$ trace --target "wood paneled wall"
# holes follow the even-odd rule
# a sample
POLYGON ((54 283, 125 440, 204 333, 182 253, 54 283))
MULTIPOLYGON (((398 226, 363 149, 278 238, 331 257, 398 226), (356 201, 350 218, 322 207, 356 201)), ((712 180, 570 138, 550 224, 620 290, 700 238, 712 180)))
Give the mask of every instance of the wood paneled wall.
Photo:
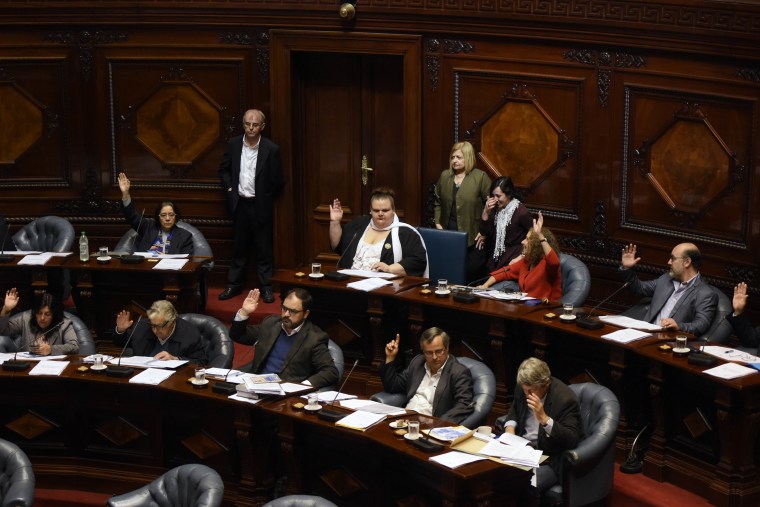
MULTIPOLYGON (((563 248, 587 261, 594 277, 591 298, 598 301, 617 286, 616 268, 621 245, 632 241, 639 246, 643 272, 653 275, 664 269, 671 248, 680 241, 696 241, 705 256, 703 275, 727 292, 738 279, 750 281, 754 300, 760 300, 758 286, 760 140, 758 114, 760 91, 760 7, 749 4, 721 4, 700 1, 648 2, 530 0, 526 2, 359 2, 356 19, 347 23, 338 17, 338 2, 136 2, 103 0, 98 2, 43 1, 30 3, 0 2, 4 28, 0 35, 0 206, 14 228, 40 215, 60 214, 93 237, 92 242, 113 245, 125 230, 118 206, 117 172, 125 170, 133 182, 133 199, 149 212, 159 199, 169 197, 178 203, 188 221, 203 229, 217 255, 217 280, 223 280, 230 249, 230 225, 216 171, 227 139, 239 133, 242 111, 254 105, 268 113, 268 136, 294 151, 303 135, 319 136, 319 130, 292 123, 299 115, 287 97, 292 83, 275 82, 269 71, 282 63, 272 60, 271 41, 279 33, 317 32, 330 39, 352 34, 344 52, 350 53, 356 40, 366 39, 362 53, 373 40, 402 35, 419 37, 418 92, 404 103, 405 114, 421 124, 419 138, 419 174, 398 189, 411 216, 425 216, 428 187, 446 166, 451 143, 469 139, 479 151, 479 166, 495 174, 511 174, 529 208, 545 211, 548 226, 561 235, 563 248), (284 131, 293 138, 277 140, 276 133, 284 131), (276 112, 269 97, 278 96, 276 112)), ((323 214, 334 190, 330 181, 310 182, 307 190, 291 166, 305 154, 284 153, 289 182, 277 207, 277 255, 289 264, 310 261, 293 225, 305 222, 307 214, 323 214)), ((374 151, 395 150, 399 146, 375 146, 374 151)))

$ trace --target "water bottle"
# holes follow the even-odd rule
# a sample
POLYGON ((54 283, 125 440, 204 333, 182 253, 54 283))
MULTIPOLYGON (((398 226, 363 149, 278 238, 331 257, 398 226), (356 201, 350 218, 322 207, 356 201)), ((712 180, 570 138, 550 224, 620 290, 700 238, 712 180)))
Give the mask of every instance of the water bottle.
POLYGON ((80 257, 80 262, 89 262, 89 252, 88 239, 84 231, 82 231, 79 241, 80 257))

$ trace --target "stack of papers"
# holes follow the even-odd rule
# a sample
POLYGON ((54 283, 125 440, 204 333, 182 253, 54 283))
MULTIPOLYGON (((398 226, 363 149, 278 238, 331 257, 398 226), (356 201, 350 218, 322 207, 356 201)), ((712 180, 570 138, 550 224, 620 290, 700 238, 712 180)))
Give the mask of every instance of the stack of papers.
POLYGON ((506 463, 511 464, 532 467, 538 467, 540 463, 540 459, 542 455, 542 451, 538 450, 526 445, 522 446, 506 445, 497 440, 493 440, 486 443, 480 451, 480 453, 487 456, 491 456, 499 458, 506 463))
POLYGON ((249 374, 242 371, 216 367, 206 368, 206 376, 215 379, 237 384, 242 383, 244 376, 249 374))
POLYGON ((131 378, 130 377, 129 383, 145 384, 150 385, 157 385, 175 373, 171 370, 152 368, 148 368, 131 378))
POLYGON ((739 378, 748 375, 758 373, 757 369, 733 363, 726 363, 704 371, 704 373, 727 380, 739 378))
POLYGON ((340 401, 340 406, 354 410, 362 410, 368 412, 390 416, 405 415, 407 411, 403 408, 397 407, 369 400, 351 399, 340 401))
POLYGON ((372 413, 361 410, 358 410, 344 417, 336 422, 336 426, 339 426, 360 431, 364 431, 370 427, 385 419, 385 415, 372 413))
POLYGON ((704 346, 700 349, 703 352, 724 360, 748 364, 760 363, 760 358, 747 352, 729 347, 719 346, 704 346))
POLYGON ((362 280, 354 282, 348 283, 347 287, 368 292, 384 286, 392 284, 390 281, 379 278, 367 278, 362 280))
MULTIPOLYGON (((331 403, 334 401, 339 401, 353 399, 357 398, 357 396, 343 393, 339 393, 336 391, 332 390, 330 391, 325 391, 317 393, 318 397, 318 401, 322 403, 331 403)), ((303 396, 302 398, 306 399, 308 396, 303 396)))
POLYGON ((645 321, 634 319, 620 315, 608 315, 604 316, 600 316, 598 320, 619 327, 637 329, 649 331, 662 331, 662 327, 645 321))
POLYGON ((287 382, 281 383, 255 383, 249 386, 244 383, 239 383, 236 388, 238 392, 237 394, 244 397, 252 399, 258 399, 259 395, 271 395, 284 396, 288 394, 310 389, 312 386, 287 382))
POLYGON ((478 461, 485 459, 484 457, 472 454, 456 451, 451 451, 446 453, 436 456, 430 458, 430 461, 438 463, 449 468, 456 468, 465 464, 478 461))
POLYGON ((42 253, 36 254, 31 254, 27 255, 18 261, 17 265, 45 265, 47 261, 51 258, 56 257, 65 257, 72 254, 69 252, 65 253, 46 252, 42 253))
POLYGON ((651 336, 653 335, 648 332, 629 328, 627 329, 621 329, 614 332, 603 335, 601 337, 615 342, 623 344, 651 336))
POLYGON ((188 261, 188 259, 164 258, 154 265, 152 269, 161 270, 181 270, 185 265, 188 261))
POLYGON ((108 361, 110 364, 142 368, 176 369, 188 362, 187 360, 164 360, 156 359, 150 356, 131 356, 129 357, 121 357, 121 359, 115 358, 108 361))
POLYGON ((427 433, 432 437, 440 441, 447 442, 453 445, 470 437, 475 432, 461 425, 459 426, 434 428, 430 430, 423 430, 423 432, 427 433))
POLYGON ((29 375, 46 375, 59 376, 65 369, 69 365, 70 361, 39 361, 35 367, 30 370, 29 375))
POLYGON ((389 279, 396 278, 399 276, 394 274, 377 271, 372 271, 352 269, 343 269, 338 272, 351 276, 363 278, 380 278, 389 279))

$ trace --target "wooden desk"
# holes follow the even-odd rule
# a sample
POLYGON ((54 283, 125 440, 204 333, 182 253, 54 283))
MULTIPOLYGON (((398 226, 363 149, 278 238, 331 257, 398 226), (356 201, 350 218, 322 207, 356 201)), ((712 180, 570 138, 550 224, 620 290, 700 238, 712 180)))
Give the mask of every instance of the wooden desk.
MULTIPOLYGON (((394 434, 385 420, 363 432, 337 427, 332 423, 321 420, 315 415, 293 409, 292 404, 299 400, 293 398, 263 402, 261 408, 277 419, 281 449, 286 458, 288 482, 287 489, 290 494, 305 491, 323 496, 342 506, 429 505, 456 507, 495 505, 504 506, 514 505, 516 493, 529 484, 531 473, 486 460, 466 465, 453 470, 429 461, 429 457, 449 450, 428 454, 411 446, 402 438, 394 434)), ((436 418, 423 416, 413 416, 420 419, 422 430, 441 423, 436 418)))
POLYGON ((15 256, 14 261, 7 263, 0 263, 0 291, 4 292, 14 286, 18 289, 20 297, 19 310, 31 308, 35 295, 39 295, 45 292, 51 291, 60 298, 62 294, 63 273, 62 264, 68 259, 64 257, 52 257, 44 266, 24 265, 17 265, 23 256, 15 256))

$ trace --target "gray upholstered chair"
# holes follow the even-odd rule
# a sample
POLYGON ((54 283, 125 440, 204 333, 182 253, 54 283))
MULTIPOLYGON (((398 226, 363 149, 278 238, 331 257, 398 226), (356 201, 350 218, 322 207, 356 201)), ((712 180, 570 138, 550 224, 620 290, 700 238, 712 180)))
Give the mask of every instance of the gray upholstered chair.
POLYGON ((8 441, 0 439, 0 506, 5 507, 30 507, 34 504, 35 478, 31 462, 24 452, 16 445, 8 441))
MULTIPOLYGON (((94 354, 96 350, 95 344, 89 329, 79 317, 73 314, 64 311, 64 317, 71 320, 79 345, 79 354, 88 355, 94 354)), ((16 337, 0 336, 0 351, 15 352, 18 348, 20 341, 20 337, 16 337)), ((13 319, 19 319, 23 318, 23 313, 19 313, 10 318, 13 319)))
MULTIPOLYGON (((473 399, 475 406, 473 412, 461 424, 471 429, 476 428, 484 423, 492 407, 495 397, 495 376, 489 367, 480 361, 466 357, 457 357, 457 360, 470 370, 473 380, 473 399)), ((401 407, 404 403, 407 397, 402 393, 396 393, 380 392, 372 395, 370 399, 378 402, 401 407)))
MULTIPOLYGON (((731 314, 733 311, 732 301, 725 293, 713 286, 710 286, 718 297, 718 304, 711 325, 705 333, 698 337, 698 341, 707 341, 714 344, 721 343, 725 343, 731 335, 733 331, 731 324, 726 320, 726 316, 731 314)), ((648 313, 651 300, 650 296, 641 299, 638 303, 621 314, 641 321, 648 313)))
POLYGON ((188 464, 179 466, 170 470, 147 485, 131 492, 112 497, 106 504, 110 507, 216 507, 222 505, 224 489, 223 481, 217 472, 203 464, 188 464))
POLYGON ((342 379, 344 370, 344 357, 343 352, 340 346, 332 340, 328 338, 328 350, 338 371, 338 386, 327 386, 319 390, 328 390, 335 389, 339 388, 342 383, 342 379))
POLYGON ((290 495, 278 498, 267 503, 262 507, 338 507, 334 503, 319 496, 305 495, 290 495))
POLYGON ((234 356, 234 345, 229 336, 229 332, 227 328, 222 322, 215 318, 207 315, 191 313, 188 313, 179 315, 180 318, 193 325, 200 333, 206 352, 209 367, 231 368, 234 356))
POLYGON ((581 307, 585 301, 590 291, 591 278, 590 273, 586 265, 579 259, 570 254, 560 253, 560 267, 562 279, 562 304, 570 303, 575 307, 581 307))
POLYGON ((455 231, 420 227, 418 229, 424 241, 428 256, 429 267, 429 276, 430 280, 447 279, 449 284, 466 284, 467 233, 462 231, 455 231))
POLYGON ((72 251, 75 239, 75 232, 73 227, 66 219, 55 216, 43 216, 24 226, 13 235, 13 242, 18 250, 51 252, 55 252, 59 253, 72 251))
MULTIPOLYGON (((208 295, 208 288, 205 273, 213 270, 214 264, 212 250, 204 235, 195 226, 181 220, 177 222, 177 227, 182 228, 188 231, 192 234, 194 256, 205 257, 213 259, 202 266, 205 270, 202 274, 199 285, 200 307, 201 310, 205 309, 208 295)), ((137 242, 137 232, 130 228, 120 239, 113 250, 114 252, 131 254, 134 253, 135 246, 137 242)))

